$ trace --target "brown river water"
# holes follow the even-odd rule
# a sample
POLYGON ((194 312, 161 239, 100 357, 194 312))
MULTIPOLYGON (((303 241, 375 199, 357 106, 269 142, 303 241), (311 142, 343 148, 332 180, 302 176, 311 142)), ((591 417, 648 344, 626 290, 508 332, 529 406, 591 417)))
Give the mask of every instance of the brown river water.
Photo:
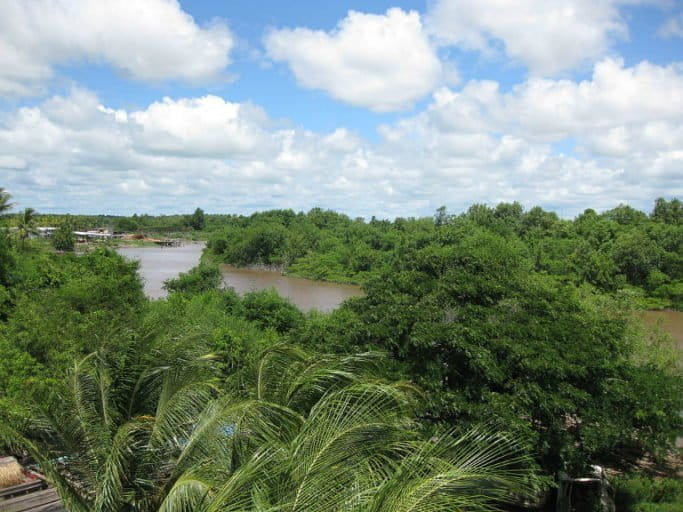
POLYGON ((660 327, 665 332, 671 335, 677 343, 679 350, 683 351, 683 312, 668 310, 664 310, 660 311, 644 311, 643 318, 646 324, 660 327))
MULTIPOLYGON (((225 285, 233 288, 240 294, 251 291, 275 288, 280 295, 289 299, 303 311, 317 310, 326 312, 337 308, 345 299, 363 294, 359 286, 324 282, 282 275, 278 272, 221 265, 220 268, 225 285)), ((147 296, 154 299, 167 296, 163 286, 164 281, 190 269, 199 263, 204 244, 200 243, 188 243, 180 247, 121 247, 116 250, 126 258, 138 260, 140 264, 140 274, 144 281, 144 289, 147 296)))
MULTIPOLYGON (((322 311, 335 310, 346 298, 363 295, 359 286, 330 283, 286 276, 270 271, 235 267, 222 264, 221 271, 226 285, 234 288, 238 293, 266 289, 273 287, 283 296, 288 298, 304 311, 315 309, 322 311)), ((167 295, 162 286, 164 280, 175 277, 181 272, 185 272, 198 264, 204 247, 204 243, 188 243, 180 247, 122 247, 116 250, 125 257, 140 260, 140 272, 145 284, 145 293, 152 298, 159 298, 167 295)), ((676 339, 679 347, 683 350, 683 312, 669 311, 649 311, 644 313, 644 320, 647 324, 656 325, 660 322, 661 328, 676 339)))

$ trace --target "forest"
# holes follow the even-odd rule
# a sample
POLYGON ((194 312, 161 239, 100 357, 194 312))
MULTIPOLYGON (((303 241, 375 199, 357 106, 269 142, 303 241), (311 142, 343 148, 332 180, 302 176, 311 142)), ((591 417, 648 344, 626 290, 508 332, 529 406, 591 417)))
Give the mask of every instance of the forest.
POLYGON ((459 215, 440 208, 433 217, 366 220, 316 208, 306 213, 280 210, 245 215, 212 215, 197 209, 192 215, 115 217, 59 216, 3 212, 0 246, 0 451, 35 461, 72 510, 135 511, 404 511, 554 510, 559 475, 583 476, 596 464, 610 470, 619 511, 681 511, 683 486, 675 476, 682 462, 674 440, 682 434, 683 384, 680 353, 669 337, 644 326, 637 313, 645 309, 683 309, 683 210, 680 200, 657 199, 650 214, 622 205, 601 214, 589 209, 570 221, 537 207, 526 210, 519 204, 474 205, 459 215), (167 282, 168 298, 147 300, 134 262, 127 261, 106 244, 80 254, 29 236, 37 225, 63 225, 88 227, 107 226, 119 231, 177 234, 208 241, 201 265, 167 282), (307 278, 361 284, 365 293, 329 313, 303 312, 271 289, 243 294, 222 286, 217 263, 261 266, 307 278))

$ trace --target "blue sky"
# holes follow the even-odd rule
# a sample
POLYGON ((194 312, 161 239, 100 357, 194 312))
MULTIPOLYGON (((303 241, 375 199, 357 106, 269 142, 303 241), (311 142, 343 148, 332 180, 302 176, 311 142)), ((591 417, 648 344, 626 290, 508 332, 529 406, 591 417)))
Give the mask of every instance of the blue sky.
POLYGON ((683 190, 683 4, 672 0, 558 0, 542 3, 535 0, 458 0, 343 2, 209 1, 141 0, 131 3, 84 0, 9 0, 0 6, 0 184, 13 194, 18 209, 29 206, 45 212, 108 213, 174 213, 200 206, 209 212, 248 212, 271 208, 332 208, 353 215, 387 217, 429 215, 442 204, 457 212, 476 202, 519 201, 527 207, 539 205, 570 217, 589 207, 603 210, 624 202, 648 210, 656 197, 680 197, 683 190))

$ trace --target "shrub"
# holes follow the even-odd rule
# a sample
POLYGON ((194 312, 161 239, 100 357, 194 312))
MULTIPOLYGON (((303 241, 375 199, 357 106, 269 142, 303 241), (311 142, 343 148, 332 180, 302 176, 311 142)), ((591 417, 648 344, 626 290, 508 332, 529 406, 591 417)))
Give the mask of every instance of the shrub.
POLYGON ((222 278, 218 267, 214 265, 209 265, 201 264, 185 273, 181 273, 177 278, 169 279, 164 282, 164 288, 170 292, 195 293, 199 293, 219 288, 222 278))
POLYGON ((683 481, 672 478, 664 478, 656 479, 637 476, 617 479, 615 482, 617 510, 625 512, 683 512, 683 481))

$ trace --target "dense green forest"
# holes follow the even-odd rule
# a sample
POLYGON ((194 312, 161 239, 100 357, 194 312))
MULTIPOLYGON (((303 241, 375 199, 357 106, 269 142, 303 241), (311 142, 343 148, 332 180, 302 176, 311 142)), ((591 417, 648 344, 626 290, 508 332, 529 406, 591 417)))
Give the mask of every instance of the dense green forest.
MULTIPOLYGON (((295 510, 316 511, 487 510, 494 505, 531 503, 564 472, 581 477, 594 463, 621 472, 622 499, 675 502, 683 497, 679 483, 642 476, 643 461, 676 471, 675 439, 682 429, 683 389, 679 354, 668 338, 643 327, 635 313, 642 306, 682 307, 683 209, 676 199, 658 200, 649 216, 624 205, 601 214, 588 210, 571 222, 536 207, 526 212, 518 205, 474 206, 460 216, 440 209, 433 218, 364 221, 317 208, 307 213, 272 211, 249 216, 196 214, 187 216, 116 218, 71 216, 67 222, 87 228, 115 222, 118 229, 176 232, 186 230, 209 240, 203 264, 167 283, 169 298, 151 301, 144 297, 136 266, 105 245, 80 256, 10 229, 0 231, 0 434, 2 451, 34 457, 74 510, 295 510), (242 265, 271 265, 304 277, 362 283, 366 296, 352 299, 331 313, 303 313, 273 290, 243 294, 221 288, 216 261, 242 265)), ((31 225, 62 224, 64 217, 36 217, 31 225)), ((21 214, 3 218, 6 227, 22 226, 21 214)))

